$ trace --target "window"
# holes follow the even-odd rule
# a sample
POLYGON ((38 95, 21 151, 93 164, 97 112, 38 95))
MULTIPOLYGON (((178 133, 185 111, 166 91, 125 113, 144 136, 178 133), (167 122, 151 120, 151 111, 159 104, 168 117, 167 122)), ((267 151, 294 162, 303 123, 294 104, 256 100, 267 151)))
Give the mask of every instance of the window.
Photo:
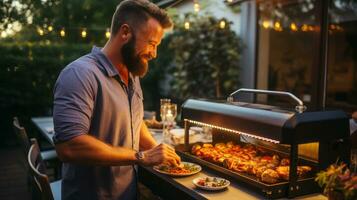
POLYGON ((341 108, 351 112, 357 110, 357 1, 347 0, 331 0, 329 7, 329 27, 328 50, 328 65, 327 82, 326 103, 328 107, 341 108))

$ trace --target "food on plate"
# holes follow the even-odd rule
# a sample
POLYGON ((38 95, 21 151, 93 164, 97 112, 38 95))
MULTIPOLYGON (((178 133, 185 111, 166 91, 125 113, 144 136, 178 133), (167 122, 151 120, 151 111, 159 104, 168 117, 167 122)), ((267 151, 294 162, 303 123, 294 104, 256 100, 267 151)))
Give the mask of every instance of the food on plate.
MULTIPOLYGON (((289 170, 290 160, 287 158, 280 158, 280 156, 276 154, 270 154, 266 152, 267 151, 250 144, 246 145, 239 145, 232 142, 227 143, 205 144, 196 144, 192 146, 191 153, 205 160, 216 163, 223 166, 228 169, 236 172, 245 173, 256 176, 260 180, 266 183, 273 184, 280 181, 289 180, 289 170)), ((298 177, 305 177, 312 169, 308 166, 297 166, 297 173, 298 177)))
POLYGON ((201 170, 201 167, 198 165, 191 163, 186 162, 182 162, 180 166, 171 166, 166 164, 158 165, 153 168, 159 171, 164 172, 168 174, 176 175, 180 175, 191 174, 197 172, 201 170))
POLYGON ((145 119, 144 121, 148 128, 158 129, 162 129, 163 128, 163 124, 158 121, 155 119, 145 119))
POLYGON ((196 183, 201 186, 208 187, 220 187, 225 186, 230 183, 228 182, 230 181, 228 181, 224 179, 213 177, 206 177, 204 178, 200 178, 196 183))

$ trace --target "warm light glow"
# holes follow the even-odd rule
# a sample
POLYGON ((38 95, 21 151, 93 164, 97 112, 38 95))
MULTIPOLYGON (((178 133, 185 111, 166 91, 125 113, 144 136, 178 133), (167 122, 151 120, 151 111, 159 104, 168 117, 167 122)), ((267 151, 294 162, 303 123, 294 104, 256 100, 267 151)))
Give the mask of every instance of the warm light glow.
POLYGON ((301 28, 301 30, 305 32, 308 31, 308 27, 305 23, 301 28))
POLYGON ((297 25, 295 23, 291 23, 290 26, 291 30, 294 31, 298 31, 297 25))
POLYGON ((4 38, 8 37, 7 36, 7 33, 4 31, 1 32, 1 37, 4 38))
POLYGON ((84 28, 81 33, 81 36, 84 38, 86 38, 87 34, 86 30, 84 28))
POLYGON ((40 36, 43 36, 44 34, 44 33, 43 29, 39 28, 38 27, 37 31, 40 36))
POLYGON ((53 31, 53 27, 51 25, 48 27, 48 31, 51 31, 49 32, 53 31))
POLYGON ((184 27, 186 30, 190 29, 190 23, 189 22, 185 22, 184 27))
POLYGON ((105 35, 107 39, 109 39, 111 34, 109 30, 110 29, 107 29, 105 35))
POLYGON ((227 2, 232 3, 234 1, 232 0, 227 0, 227 2))
POLYGON ((279 141, 263 137, 254 135, 252 134, 242 132, 235 130, 229 129, 222 127, 217 126, 196 121, 185 119, 184 120, 184 121, 188 121, 190 123, 201 126, 205 126, 228 132, 239 134, 262 140, 274 143, 280 143, 279 141))
POLYGON ((194 4, 194 10, 195 12, 199 12, 200 10, 200 6, 196 1, 194 4))
POLYGON ((314 27, 312 26, 308 26, 308 30, 310 31, 314 31, 314 27))
POLYGON ((274 29, 277 31, 282 31, 282 27, 280 23, 281 22, 275 22, 274 25, 274 29))
POLYGON ((262 24, 265 29, 268 29, 270 26, 270 21, 266 20, 264 20, 262 24))
POLYGON ((227 23, 223 20, 221 21, 220 22, 220 28, 223 29, 225 28, 226 24, 227 23))
POLYGON ((337 31, 343 31, 344 30, 341 26, 337 25, 335 26, 337 27, 335 27, 337 31))
POLYGON ((60 34, 61 37, 65 37, 65 33, 66 34, 64 29, 65 28, 61 29, 60 34))

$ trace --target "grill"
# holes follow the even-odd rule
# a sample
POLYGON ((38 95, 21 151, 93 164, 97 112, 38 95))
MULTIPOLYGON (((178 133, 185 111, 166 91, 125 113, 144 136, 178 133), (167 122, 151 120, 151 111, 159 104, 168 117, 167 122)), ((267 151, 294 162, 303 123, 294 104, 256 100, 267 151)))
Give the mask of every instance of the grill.
POLYGON ((287 197, 292 198, 301 195, 319 192, 320 190, 314 180, 316 172, 337 161, 349 162, 349 120, 347 115, 342 111, 337 110, 307 111, 302 101, 290 93, 284 92, 262 90, 244 89, 240 89, 230 95, 225 102, 212 101, 189 99, 182 104, 182 119, 184 123, 185 131, 184 145, 180 145, 176 146, 177 152, 185 159, 198 163, 204 167, 215 171, 223 176, 236 180, 236 181, 249 187, 268 198, 276 198, 287 197), (232 141, 237 144, 250 143, 269 152, 289 159, 289 176, 288 180, 272 184, 265 183, 255 176, 230 170, 219 164, 207 161, 191 154, 191 148, 196 144, 201 142, 193 143, 189 141, 189 129, 195 126, 211 127, 212 133, 212 144, 232 141), (240 102, 235 101, 236 95, 242 92, 286 96, 297 102, 295 109, 283 109, 279 107, 273 106, 240 102), (308 158, 303 156, 298 153, 301 144, 314 143, 318 150, 318 155, 314 158, 308 158), (312 169, 308 177, 298 177, 298 165, 309 165, 312 169))

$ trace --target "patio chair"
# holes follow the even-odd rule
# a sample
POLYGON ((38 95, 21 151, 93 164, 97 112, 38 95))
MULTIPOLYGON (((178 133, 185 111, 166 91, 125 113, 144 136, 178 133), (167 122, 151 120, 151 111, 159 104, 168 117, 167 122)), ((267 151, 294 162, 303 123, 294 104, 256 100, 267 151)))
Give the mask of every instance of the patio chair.
MULTIPOLYGON (((26 155, 26 157, 30 147, 30 142, 26 131, 24 127, 21 126, 17 117, 14 117, 13 120, 13 126, 15 134, 21 145, 25 155, 26 155)), ((47 150, 41 151, 41 154, 42 158, 46 161, 50 160, 57 159, 57 154, 55 150, 53 149, 49 150, 47 150)))
POLYGON ((45 200, 60 200, 61 198, 61 180, 50 183, 49 180, 48 176, 46 174, 46 168, 45 163, 42 158, 40 150, 36 139, 32 137, 31 141, 31 145, 30 148, 28 152, 27 160, 30 168, 30 171, 33 177, 33 182, 32 180, 33 185, 37 190, 38 194, 39 192, 40 199, 45 200))

